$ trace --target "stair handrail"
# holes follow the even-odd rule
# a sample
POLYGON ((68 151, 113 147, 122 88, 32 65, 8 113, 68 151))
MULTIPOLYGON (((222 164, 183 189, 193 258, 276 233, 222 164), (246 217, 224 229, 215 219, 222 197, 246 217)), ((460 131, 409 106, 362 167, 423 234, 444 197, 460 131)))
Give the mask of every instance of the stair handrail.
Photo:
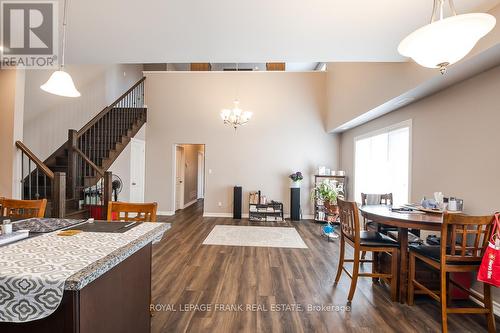
POLYGON ((32 160, 39 169, 48 177, 52 180, 53 180, 55 176, 52 170, 49 169, 46 164, 42 161, 25 145, 20 141, 15 141, 15 146, 23 152, 28 158, 32 160))
POLYGON ((111 104, 107 106, 100 112, 94 117, 85 125, 77 132, 77 137, 80 137, 95 124, 115 106, 119 103, 130 93, 136 88, 143 82, 145 81, 146 77, 142 77, 142 78, 123 94, 111 104))
POLYGON ((79 155, 80 155, 85 162, 93 169, 99 174, 102 176, 104 176, 105 172, 87 157, 87 155, 82 152, 78 147, 73 147, 74 151, 79 155))

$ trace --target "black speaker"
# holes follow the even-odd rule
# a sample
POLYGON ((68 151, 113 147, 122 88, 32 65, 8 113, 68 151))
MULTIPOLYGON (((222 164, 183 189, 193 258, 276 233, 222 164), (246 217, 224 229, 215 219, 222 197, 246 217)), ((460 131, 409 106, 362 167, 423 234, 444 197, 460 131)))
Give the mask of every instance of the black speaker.
POLYGON ((241 219, 242 217, 242 187, 240 186, 235 186, 234 189, 233 211, 233 218, 236 219, 241 219))
POLYGON ((290 219, 294 221, 298 221, 301 219, 300 216, 300 188, 291 188, 290 210, 290 219))

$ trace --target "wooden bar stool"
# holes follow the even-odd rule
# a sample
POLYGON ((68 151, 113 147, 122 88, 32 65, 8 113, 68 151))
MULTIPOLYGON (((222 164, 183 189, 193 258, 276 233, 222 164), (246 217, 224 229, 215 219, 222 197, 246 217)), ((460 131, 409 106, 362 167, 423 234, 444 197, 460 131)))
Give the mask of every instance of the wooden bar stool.
POLYGON ((382 278, 390 281, 391 288, 391 300, 397 301, 397 289, 398 275, 397 268, 399 253, 399 244, 389 237, 375 231, 360 231, 358 208, 356 202, 348 202, 338 199, 341 229, 340 250, 340 255, 337 273, 335 281, 336 286, 344 270, 351 279, 351 284, 348 296, 348 301, 351 302, 355 292, 358 277, 363 277, 382 278), (384 252, 388 253, 392 256, 391 261, 391 274, 377 272, 375 266, 372 266, 372 273, 359 273, 359 267, 361 262, 373 262, 370 260, 360 259, 360 251, 384 252), (354 248, 354 259, 345 259, 345 244, 346 242, 354 248), (344 262, 353 262, 353 273, 351 274, 344 266, 344 262))
POLYGON ((495 320, 493 312, 491 293, 491 286, 483 283, 484 297, 476 292, 463 287, 449 277, 450 272, 477 272, 490 237, 493 216, 469 216, 444 213, 441 233, 441 246, 415 245, 409 245, 409 269, 408 304, 413 306, 415 289, 419 289, 441 303, 442 331, 448 332, 447 319, 447 314, 486 314, 489 333, 495 332, 495 320), (440 292, 435 292, 430 290, 415 279, 416 258, 440 271, 440 292), (450 299, 449 287, 450 283, 457 287, 483 304, 483 307, 448 307, 450 299))
POLYGON ((156 222, 157 203, 137 203, 115 202, 110 201, 108 204, 107 217, 107 221, 129 221, 152 222, 156 222))
POLYGON ((47 203, 47 199, 35 200, 19 200, 2 198, 0 203, 1 211, 0 216, 16 219, 31 218, 40 218, 44 217, 45 212, 47 203))

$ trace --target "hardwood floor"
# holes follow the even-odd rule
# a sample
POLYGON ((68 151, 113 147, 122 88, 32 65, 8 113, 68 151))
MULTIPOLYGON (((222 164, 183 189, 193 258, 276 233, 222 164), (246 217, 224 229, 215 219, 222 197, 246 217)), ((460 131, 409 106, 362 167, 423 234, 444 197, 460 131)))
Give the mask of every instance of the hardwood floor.
MULTIPOLYGON (((402 305, 390 300, 388 285, 374 283, 369 278, 360 278, 350 311, 345 311, 350 280, 344 273, 337 288, 333 284, 337 266, 339 246, 337 241, 329 242, 319 236, 320 226, 311 221, 273 223, 272 226, 294 226, 310 249, 291 249, 202 245, 203 241, 215 225, 249 225, 248 219, 239 221, 228 218, 202 218, 202 201, 171 217, 159 217, 158 220, 173 223, 172 227, 161 242, 154 247, 152 300, 156 310, 152 319, 152 332, 385 332, 440 332, 440 308, 438 303, 427 298, 417 298, 415 306, 402 305), (254 305, 254 309, 246 310, 247 304, 254 305), (210 311, 204 311, 203 306, 211 306, 210 311), (222 304, 235 307, 231 309, 223 308, 222 304), (199 307, 190 311, 189 304, 199 307), (309 306, 316 306, 311 312, 309 306), (332 308, 320 308, 328 305, 332 308), (241 304, 242 308, 235 308, 241 304)), ((449 332, 486 332, 486 322, 483 315, 449 315, 449 332)), ((366 263, 366 270, 371 270, 370 265, 366 263)), ((263 222, 256 225, 270 225, 263 222)))

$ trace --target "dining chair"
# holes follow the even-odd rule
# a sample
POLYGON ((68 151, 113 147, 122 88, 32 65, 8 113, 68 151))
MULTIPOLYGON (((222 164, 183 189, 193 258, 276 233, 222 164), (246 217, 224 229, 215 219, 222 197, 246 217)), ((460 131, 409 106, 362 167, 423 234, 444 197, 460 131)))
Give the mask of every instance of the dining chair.
POLYGON ((107 221, 129 221, 152 222, 156 222, 157 202, 149 203, 136 203, 118 202, 114 202, 110 201, 108 204, 107 215, 107 221))
POLYGON ((441 242, 440 246, 420 245, 410 245, 409 258, 408 305, 414 305, 415 288, 428 295, 441 303, 442 331, 448 332, 447 321, 448 314, 461 314, 470 313, 486 315, 489 332, 495 332, 495 321, 492 304, 491 289, 490 284, 483 284, 484 295, 482 296, 478 293, 462 286, 452 279, 449 274, 455 272, 476 272, 481 262, 483 254, 488 244, 492 227, 493 216, 470 216, 455 214, 451 214, 444 212, 443 221, 441 232, 441 242), (422 261, 440 272, 440 291, 432 291, 416 280, 416 258, 422 261), (484 305, 480 307, 450 307, 451 296, 450 289, 450 283, 484 305))
POLYGON ((391 238, 376 231, 361 231, 357 204, 354 202, 349 202, 338 199, 339 213, 341 230, 339 263, 335 280, 335 285, 337 285, 343 270, 351 279, 351 283, 347 301, 351 302, 355 293, 358 277, 364 277, 381 278, 390 282, 391 298, 395 302, 397 298, 397 287, 398 277, 397 268, 399 253, 399 244, 391 238), (359 273, 360 262, 373 262, 372 260, 360 259, 360 251, 370 251, 375 253, 384 252, 391 254, 391 270, 390 274, 378 272, 374 264, 372 266, 372 273, 359 273), (353 259, 345 259, 345 246, 346 242, 354 248, 354 254, 353 259), (343 264, 353 262, 353 270, 352 275, 343 264))
POLYGON ((10 199, 2 198, 0 203, 1 211, 0 215, 4 217, 16 219, 27 218, 40 218, 44 217, 45 212, 47 203, 47 199, 35 200, 22 200, 10 199))
MULTIPOLYGON (((393 193, 379 194, 371 194, 361 193, 361 201, 362 205, 393 205, 393 193), (375 198, 375 202, 369 200, 371 196, 371 199, 375 198)), ((364 228, 365 230, 382 231, 396 230, 398 229, 393 227, 387 226, 378 226, 374 221, 367 221, 363 216, 364 228)))

